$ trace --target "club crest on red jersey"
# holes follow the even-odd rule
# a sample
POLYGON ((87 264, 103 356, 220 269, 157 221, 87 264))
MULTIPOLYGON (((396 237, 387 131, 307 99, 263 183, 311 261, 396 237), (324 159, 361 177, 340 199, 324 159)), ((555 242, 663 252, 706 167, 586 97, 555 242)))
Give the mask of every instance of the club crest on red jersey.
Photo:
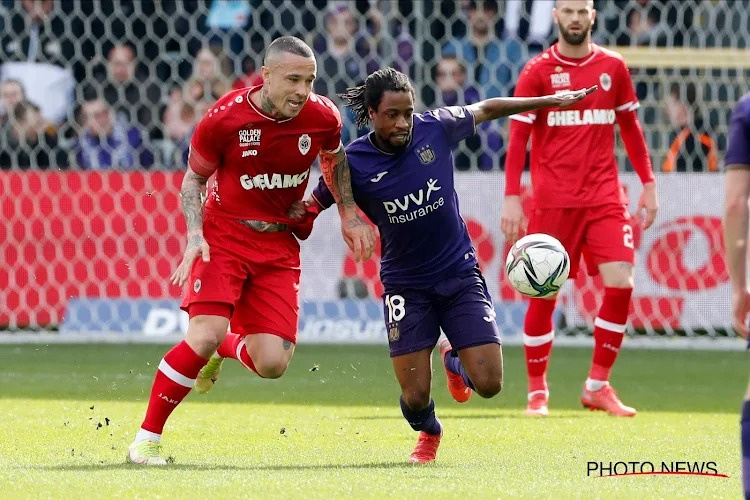
POLYGON ((302 134, 299 138, 298 142, 298 146, 299 150, 302 155, 306 155, 310 151, 311 147, 311 137, 307 134, 302 134))
POLYGON ((436 156, 434 151, 428 143, 427 145, 419 147, 415 151, 420 160, 424 165, 428 165, 434 161, 436 156))
POLYGON ((612 81, 610 76, 606 73, 602 73, 599 79, 601 87, 604 91, 608 91, 611 89, 612 81))

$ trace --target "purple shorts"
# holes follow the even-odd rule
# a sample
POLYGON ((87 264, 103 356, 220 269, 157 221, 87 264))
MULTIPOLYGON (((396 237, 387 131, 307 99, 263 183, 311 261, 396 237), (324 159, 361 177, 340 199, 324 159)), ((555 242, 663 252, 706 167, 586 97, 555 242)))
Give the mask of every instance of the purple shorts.
POLYGON ((456 351, 466 348, 491 343, 501 343, 498 326, 495 320, 495 310, 484 279, 477 267, 465 273, 445 279, 426 289, 392 288, 386 287, 383 297, 384 305, 384 315, 391 357, 407 354, 436 346, 441 328, 456 351))

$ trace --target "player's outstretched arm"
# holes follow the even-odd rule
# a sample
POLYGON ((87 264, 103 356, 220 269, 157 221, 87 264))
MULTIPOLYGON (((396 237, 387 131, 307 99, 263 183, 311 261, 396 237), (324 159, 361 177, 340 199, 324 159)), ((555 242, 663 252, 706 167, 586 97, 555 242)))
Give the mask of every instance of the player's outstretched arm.
POLYGON ((747 250, 747 238, 750 215, 748 207, 748 199, 750 195, 750 170, 743 168, 727 169, 726 178, 724 215, 723 220, 726 255, 732 290, 732 323, 735 330, 744 338, 748 337, 746 321, 750 308, 750 297, 748 293, 746 278, 747 250))
POLYGON ((208 179, 198 174, 189 166, 183 179, 180 195, 187 228, 188 240, 185 252, 182 260, 170 279, 173 284, 182 286, 188 278, 195 258, 201 255, 203 260, 207 262, 210 258, 208 245, 203 236, 203 204, 202 195, 205 191, 208 179))
POLYGON ((476 124, 519 113, 532 110, 551 107, 557 107, 562 108, 570 106, 580 101, 593 92, 599 87, 594 86, 589 88, 572 91, 566 91, 550 95, 538 97, 504 97, 487 99, 468 106, 466 107, 474 114, 476 124))
POLYGON ((320 165, 325 182, 329 188, 337 204, 341 221, 341 227, 343 238, 352 251, 356 261, 362 261, 368 259, 372 254, 375 244, 375 237, 372 230, 357 212, 351 184, 351 174, 343 144, 340 143, 338 148, 335 152, 321 151, 320 156, 320 165))

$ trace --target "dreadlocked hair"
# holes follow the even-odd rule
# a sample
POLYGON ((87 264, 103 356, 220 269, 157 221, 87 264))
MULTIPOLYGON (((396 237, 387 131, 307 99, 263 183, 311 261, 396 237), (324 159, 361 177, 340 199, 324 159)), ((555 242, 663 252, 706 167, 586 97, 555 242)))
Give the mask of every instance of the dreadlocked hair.
POLYGON ((413 87, 407 75, 389 67, 375 72, 368 76, 363 85, 348 88, 345 92, 337 95, 345 101, 345 106, 351 109, 355 116, 355 124, 359 127, 366 127, 370 120, 368 112, 370 108, 377 110, 385 91, 398 92, 409 92, 414 99, 415 94, 413 87))

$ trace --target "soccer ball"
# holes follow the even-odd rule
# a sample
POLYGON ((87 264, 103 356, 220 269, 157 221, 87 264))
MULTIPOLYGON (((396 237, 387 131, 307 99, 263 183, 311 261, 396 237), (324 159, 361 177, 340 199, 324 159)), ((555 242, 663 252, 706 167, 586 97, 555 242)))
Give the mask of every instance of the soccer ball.
POLYGON ((558 292, 569 276, 570 268, 570 259, 565 249, 559 240, 546 234, 537 233, 527 235, 517 241, 511 248, 506 259, 506 271, 509 281, 516 290, 525 296, 540 298, 553 296, 558 292))

